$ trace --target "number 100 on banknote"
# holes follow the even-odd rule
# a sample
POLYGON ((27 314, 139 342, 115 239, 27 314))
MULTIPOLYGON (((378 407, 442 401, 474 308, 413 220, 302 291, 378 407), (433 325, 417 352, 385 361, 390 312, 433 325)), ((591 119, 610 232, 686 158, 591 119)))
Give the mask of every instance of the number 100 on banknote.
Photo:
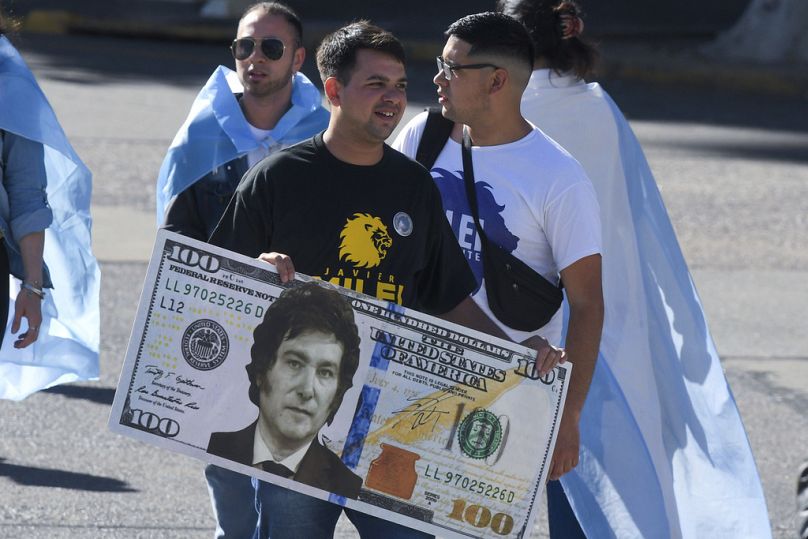
POLYGON ((304 276, 284 285, 268 264, 161 230, 152 257, 110 419, 114 431, 316 497, 445 537, 523 537, 530 534, 539 496, 546 481, 570 375, 570 365, 562 365, 540 378, 531 350, 433 317, 304 276))

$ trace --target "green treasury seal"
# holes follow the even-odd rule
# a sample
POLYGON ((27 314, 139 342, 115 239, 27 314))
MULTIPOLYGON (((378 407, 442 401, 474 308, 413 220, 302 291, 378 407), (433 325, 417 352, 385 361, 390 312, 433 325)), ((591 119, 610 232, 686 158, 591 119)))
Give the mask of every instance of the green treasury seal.
POLYGON ((483 459, 493 454, 500 446, 502 435, 502 426, 497 416, 487 410, 480 408, 475 410, 465 417, 458 428, 458 437, 460 448, 465 455, 477 459, 483 459))

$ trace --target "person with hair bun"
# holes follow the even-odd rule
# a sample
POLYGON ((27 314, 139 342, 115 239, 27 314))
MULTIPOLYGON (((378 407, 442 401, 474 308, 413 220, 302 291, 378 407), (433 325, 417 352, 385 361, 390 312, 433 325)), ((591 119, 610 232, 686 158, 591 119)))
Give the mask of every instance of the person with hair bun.
POLYGON ((574 1, 565 0, 535 1, 525 1, 501 0, 498 4, 499 10, 517 19, 524 24, 533 41, 535 58, 534 74, 545 74, 548 69, 560 76, 570 74, 579 80, 587 78, 594 69, 598 56, 595 46, 583 37, 584 25, 580 8, 574 1))
POLYGON ((580 422, 581 446, 579 466, 556 482, 547 487, 551 537, 771 537, 771 531, 760 481, 741 419, 725 378, 694 285, 657 186, 638 141, 619 108, 599 84, 586 82, 598 59, 596 49, 585 37, 583 15, 577 2, 553 0, 500 0, 497 9, 518 19, 527 27, 535 47, 535 67, 522 100, 522 114, 572 154, 582 165, 594 185, 601 210, 605 319, 596 369, 580 422))

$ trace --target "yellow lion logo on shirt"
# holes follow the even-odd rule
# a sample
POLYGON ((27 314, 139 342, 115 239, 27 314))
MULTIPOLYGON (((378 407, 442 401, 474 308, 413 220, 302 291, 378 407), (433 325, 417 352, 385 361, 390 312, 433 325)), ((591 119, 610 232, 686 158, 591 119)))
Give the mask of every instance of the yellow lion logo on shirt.
POLYGON ((383 260, 392 244, 392 239, 388 233, 387 228, 379 218, 363 213, 355 213, 347 222, 340 235, 341 243, 339 248, 340 259, 353 263, 358 267, 367 268, 377 267, 383 260))

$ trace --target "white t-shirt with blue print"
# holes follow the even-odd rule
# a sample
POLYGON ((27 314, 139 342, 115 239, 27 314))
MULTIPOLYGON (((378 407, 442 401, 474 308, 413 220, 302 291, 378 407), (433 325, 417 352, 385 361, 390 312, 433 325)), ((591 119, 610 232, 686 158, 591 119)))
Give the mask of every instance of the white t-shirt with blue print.
MULTIPOLYGON (((598 204, 593 186, 578 162, 536 127, 522 139, 505 145, 473 147, 472 153, 480 219, 488 237, 556 285, 559 280, 559 272, 582 258, 601 252, 601 229, 598 204)), ((446 215, 478 282, 478 288, 472 297, 492 319, 484 286, 480 243, 465 192, 460 144, 449 139, 432 168, 431 173, 441 193, 446 215)), ((394 148, 414 159, 428 113, 422 113, 405 126, 393 144, 394 148)), ((560 340, 562 327, 562 309, 549 323, 535 332, 556 345, 560 340)), ((532 333, 519 331, 500 324, 509 336, 517 342, 528 338, 532 333)))

